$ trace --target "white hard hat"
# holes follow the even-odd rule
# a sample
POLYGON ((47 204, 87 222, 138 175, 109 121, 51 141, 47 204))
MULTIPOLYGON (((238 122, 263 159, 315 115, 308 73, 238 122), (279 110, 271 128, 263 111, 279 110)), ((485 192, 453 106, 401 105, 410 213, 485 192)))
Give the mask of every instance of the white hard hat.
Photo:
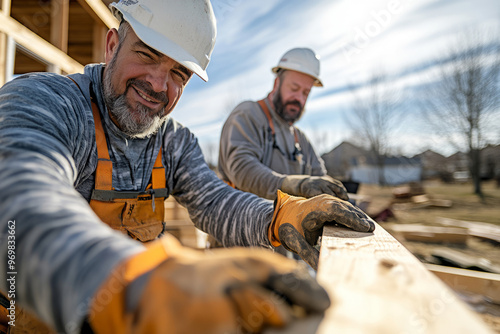
POLYGON ((303 73, 312 77, 316 80, 314 86, 324 87, 320 79, 319 80, 320 69, 320 65, 319 56, 315 54, 315 52, 310 49, 306 48, 295 48, 286 52, 282 57, 277 66, 272 68, 273 73, 277 73, 281 69, 291 70, 303 73))
POLYGON ((196 74, 205 81, 209 80, 206 71, 215 42, 216 34, 216 26, 214 13, 209 0, 120 0, 119 4, 114 2, 110 6, 112 13, 119 21, 123 19, 129 23, 136 34, 144 43, 179 63, 196 74))

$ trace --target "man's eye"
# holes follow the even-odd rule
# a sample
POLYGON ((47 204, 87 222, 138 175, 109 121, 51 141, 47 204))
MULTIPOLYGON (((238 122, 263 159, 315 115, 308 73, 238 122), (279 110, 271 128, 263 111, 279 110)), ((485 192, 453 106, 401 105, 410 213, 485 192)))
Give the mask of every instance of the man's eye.
POLYGON ((150 59, 153 59, 151 55, 145 52, 141 51, 137 51, 138 54, 142 57, 150 59))
POLYGON ((178 78, 183 81, 185 80, 185 77, 183 73, 179 71, 173 71, 173 74, 178 78))

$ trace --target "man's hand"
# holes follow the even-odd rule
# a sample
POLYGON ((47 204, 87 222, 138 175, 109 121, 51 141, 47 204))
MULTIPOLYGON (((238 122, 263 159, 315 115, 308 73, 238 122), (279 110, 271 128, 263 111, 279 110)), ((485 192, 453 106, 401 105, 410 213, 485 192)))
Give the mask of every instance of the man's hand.
POLYGON ((328 194, 339 198, 345 200, 349 199, 345 188, 341 182, 329 176, 320 176, 298 175, 288 175, 283 181, 280 189, 285 193, 297 196, 308 198, 323 194, 328 194))
POLYGON ((166 236, 151 244, 146 251, 128 259, 113 272, 95 295, 91 307, 89 323, 96 334, 115 333, 153 334, 158 333, 208 333, 206 334, 257 332, 268 326, 283 326, 293 319, 292 310, 299 310, 305 314, 322 312, 331 304, 326 293, 307 272, 306 268, 300 266, 294 261, 262 249, 250 249, 237 248, 214 250, 207 254, 181 246, 177 240, 170 236, 166 236))
POLYGON ((312 267, 316 270, 318 265, 319 252, 313 247, 322 233, 324 224, 328 222, 335 222, 360 232, 371 232, 375 229, 375 225, 372 219, 361 210, 348 202, 339 199, 330 195, 321 195, 308 199, 288 195, 278 190, 273 219, 268 231, 268 237, 274 247, 282 245, 287 249, 298 254, 312 267))

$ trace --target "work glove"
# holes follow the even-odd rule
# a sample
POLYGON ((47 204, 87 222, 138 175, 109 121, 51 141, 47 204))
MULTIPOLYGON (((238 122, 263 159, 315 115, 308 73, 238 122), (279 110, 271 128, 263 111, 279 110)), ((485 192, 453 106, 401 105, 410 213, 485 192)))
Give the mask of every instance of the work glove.
POLYGON ((320 176, 298 175, 289 175, 284 178, 280 189, 285 193, 297 196, 308 198, 323 194, 328 194, 339 198, 345 200, 349 199, 345 188, 341 182, 329 176, 320 176))
POLYGON ((96 334, 112 334, 197 333, 207 334, 259 332, 266 326, 284 326, 295 318, 295 314, 321 313, 329 306, 330 302, 327 294, 307 272, 306 268, 302 267, 293 261, 263 249, 246 249, 242 248, 220 249, 205 253, 184 247, 172 236, 168 235, 152 243, 147 250, 128 259, 116 268, 96 293, 92 302, 89 323, 96 334))
POLYGON ((301 197, 297 197, 286 194, 278 190, 273 218, 268 230, 268 237, 272 245, 276 247, 283 245, 285 249, 296 253, 313 268, 317 271, 319 255, 319 251, 314 247, 322 233, 325 223, 330 222, 337 223, 357 231, 364 232, 372 232, 375 228, 375 224, 372 219, 361 210, 350 203, 330 195, 320 195, 308 199, 301 197))

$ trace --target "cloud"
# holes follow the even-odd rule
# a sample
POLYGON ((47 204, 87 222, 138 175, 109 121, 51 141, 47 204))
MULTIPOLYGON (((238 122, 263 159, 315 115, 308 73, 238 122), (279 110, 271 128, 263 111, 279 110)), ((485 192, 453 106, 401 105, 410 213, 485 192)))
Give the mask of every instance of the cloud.
POLYGON ((175 118, 188 127, 200 138, 200 142, 218 140, 221 127, 230 110, 239 102, 249 99, 254 100, 262 98, 271 90, 274 77, 270 70, 278 61, 284 52, 293 47, 302 46, 313 48, 321 57, 321 76, 326 88, 314 88, 308 100, 307 111, 298 124, 311 138, 317 131, 335 131, 338 142, 342 140, 341 134, 347 136, 349 132, 340 115, 348 111, 351 98, 349 91, 349 85, 363 85, 376 70, 383 70, 406 85, 408 89, 421 85, 426 79, 421 74, 430 69, 432 62, 440 58, 445 47, 459 31, 467 27, 498 23, 500 16, 500 2, 496 0, 398 0, 251 0, 212 0, 218 23, 218 38, 208 71, 209 82, 205 83, 196 78, 192 79, 173 114, 175 118), (358 49, 345 49, 349 45, 358 49))

